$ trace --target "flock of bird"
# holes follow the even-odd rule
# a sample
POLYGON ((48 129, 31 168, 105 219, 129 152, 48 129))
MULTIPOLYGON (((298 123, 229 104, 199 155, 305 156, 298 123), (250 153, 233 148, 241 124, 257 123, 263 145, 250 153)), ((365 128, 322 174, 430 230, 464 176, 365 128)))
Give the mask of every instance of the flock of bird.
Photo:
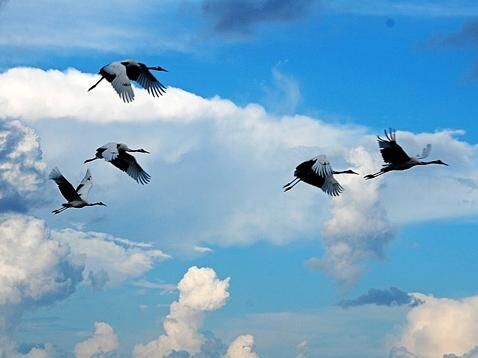
MULTIPOLYGON (((122 100, 127 103, 134 101, 134 93, 131 81, 135 81, 150 94, 155 97, 161 96, 165 93, 166 87, 158 81, 150 71, 168 71, 159 66, 149 67, 132 59, 110 63, 99 70, 101 78, 87 90, 92 91, 104 78, 109 82, 122 100)), ((301 181, 319 188, 331 196, 338 196, 345 190, 333 176, 339 174, 359 174, 352 170, 334 171, 325 155, 319 155, 298 165, 295 170, 293 180, 282 187, 286 193, 301 181)), ((365 176, 365 179, 370 180, 391 171, 400 171, 409 169, 415 166, 432 164, 449 165, 440 160, 423 161, 432 152, 430 143, 424 148, 421 154, 413 157, 409 156, 396 141, 396 133, 391 128, 388 132, 384 131, 385 139, 377 136, 378 143, 382 157, 385 163, 379 171, 365 176)), ((145 184, 150 182, 151 176, 143 169, 129 152, 150 153, 143 149, 131 149, 124 143, 108 143, 96 149, 95 157, 84 161, 86 163, 99 159, 103 159, 126 173, 138 183, 145 184)), ((63 203, 61 208, 52 211, 55 215, 69 208, 82 208, 88 206, 107 206, 102 202, 89 203, 86 198, 93 184, 91 173, 87 170, 85 176, 76 189, 72 185, 61 173, 57 167, 51 171, 49 178, 54 180, 67 203, 63 203)))

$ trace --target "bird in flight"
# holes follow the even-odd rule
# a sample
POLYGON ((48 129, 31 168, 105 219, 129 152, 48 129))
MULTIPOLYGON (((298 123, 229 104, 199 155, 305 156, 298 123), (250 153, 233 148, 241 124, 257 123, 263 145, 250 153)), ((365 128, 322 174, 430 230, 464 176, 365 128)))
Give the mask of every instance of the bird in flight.
POLYGON ((55 181, 60 191, 63 196, 68 202, 63 204, 61 208, 51 211, 55 214, 58 214, 65 210, 69 208, 82 208, 86 206, 95 206, 97 205, 106 206, 103 202, 87 203, 87 197, 89 192, 93 184, 92 181, 92 177, 89 168, 86 172, 85 176, 76 189, 72 185, 61 173, 58 168, 54 168, 50 173, 49 178, 55 181))
POLYGON ((86 163, 99 159, 103 159, 126 173, 137 182, 144 185, 150 182, 151 176, 139 165, 134 157, 127 152, 150 153, 143 149, 130 149, 125 143, 108 143, 96 149, 95 157, 84 161, 86 163))
POLYGON ((123 101, 128 103, 133 101, 135 96, 132 86, 131 81, 135 81, 142 87, 148 91, 148 93, 155 97, 161 96, 165 93, 166 87, 160 82, 159 82, 151 72, 151 70, 168 72, 167 70, 159 66, 149 67, 142 63, 137 62, 133 60, 126 60, 122 61, 114 62, 105 66, 100 69, 99 73, 101 77, 95 84, 88 89, 89 92, 93 89, 105 78, 113 87, 123 101))
POLYGON ((326 193, 331 196, 339 196, 344 190, 334 177, 335 174, 359 174, 352 170, 338 171, 333 171, 331 166, 325 155, 320 155, 312 159, 299 164, 296 168, 294 173, 295 179, 283 186, 285 192, 290 190, 301 181, 317 187, 324 191, 326 193))
POLYGON ((415 157, 410 157, 396 141, 396 137, 395 130, 389 129, 389 131, 384 131, 386 139, 377 136, 378 143, 382 157, 385 163, 380 171, 373 174, 366 175, 364 179, 372 179, 390 171, 399 171, 409 169, 415 166, 420 165, 439 164, 449 166, 441 160, 425 161, 422 160, 428 157, 431 151, 431 144, 427 144, 420 155, 416 155, 415 157))

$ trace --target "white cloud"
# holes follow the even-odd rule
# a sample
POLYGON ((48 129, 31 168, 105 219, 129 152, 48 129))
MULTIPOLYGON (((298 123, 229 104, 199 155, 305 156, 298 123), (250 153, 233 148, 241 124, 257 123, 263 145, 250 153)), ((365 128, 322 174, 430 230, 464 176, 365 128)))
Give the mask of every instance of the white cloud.
POLYGON ((306 358, 310 357, 310 353, 307 340, 303 340, 297 344, 296 351, 296 358, 306 358))
POLYGON ((208 311, 213 311, 222 307, 226 302, 229 296, 229 278, 222 280, 218 279, 214 270, 210 268, 205 268, 191 267, 178 284, 179 294, 179 299, 171 304, 169 313, 163 323, 165 334, 154 340, 144 345, 137 345, 134 350, 134 356, 138 358, 155 356, 160 357, 166 356, 174 352, 184 351, 192 355, 200 352, 202 346, 206 339, 199 333, 199 329, 202 323, 203 314, 208 311))
POLYGON ((446 354, 453 353, 457 355, 463 355, 472 350, 476 345, 478 341, 478 296, 473 296, 460 299, 440 298, 436 298, 432 296, 416 293, 415 296, 424 302, 424 303, 411 309, 407 315, 407 323, 400 337, 396 340, 396 345, 405 347, 406 349, 421 358, 432 358, 441 357, 446 354))
POLYGON ((119 239, 107 234, 95 232, 85 232, 68 229, 63 230, 54 230, 51 234, 54 239, 67 245, 71 250, 73 256, 76 260, 84 262, 85 268, 83 273, 84 277, 84 281, 97 287, 102 287, 106 284, 112 286, 116 286, 128 279, 139 277, 151 269, 155 262, 164 260, 171 257, 160 250, 148 247, 123 239, 119 239))
MULTIPOLYGON (((332 274, 341 282, 349 282, 359 276, 366 260, 381 258, 387 243, 394 235, 393 225, 426 220, 461 217, 478 213, 478 191, 466 183, 478 181, 476 146, 458 139, 460 132, 446 130, 434 133, 397 132, 398 140, 410 154, 418 153, 427 142, 433 145, 432 156, 450 163, 450 168, 433 167, 417 168, 401 173, 390 173, 379 179, 366 181, 357 176, 339 176, 346 190, 341 198, 330 199, 317 189, 303 184, 284 195, 280 187, 289 180, 296 164, 320 153, 326 153, 336 169, 354 167, 363 175, 380 168, 381 162, 375 138, 366 128, 327 122, 322 119, 304 116, 273 116, 255 103, 241 107, 218 97, 207 99, 176 88, 169 88, 166 95, 156 100, 138 88, 135 103, 123 104, 107 83, 89 93, 85 91, 97 77, 74 70, 63 71, 15 68, 0 75, 0 116, 17 116, 33 125, 41 133, 45 159, 64 168, 66 172, 78 170, 78 163, 90 156, 96 147, 112 140, 119 140, 146 148, 154 154, 139 157, 140 163, 152 174, 154 185, 134 187, 126 176, 105 163, 94 163, 93 167, 102 201, 116 203, 107 209, 110 216, 123 218, 116 225, 125 232, 137 235, 139 229, 145 241, 160 241, 167 250, 195 251, 194 247, 211 244, 221 246, 251 244, 261 240, 280 245, 299 240, 323 239, 326 251, 325 256, 311 261, 332 274), (84 136, 89 138, 92 148, 85 148, 84 136)), ((79 215, 96 215, 93 211, 84 210, 79 215)))
POLYGON ((105 358, 114 356, 119 347, 118 339, 113 329, 109 324, 102 322, 95 322, 95 331, 93 335, 86 340, 76 345, 74 350, 76 358, 90 358, 101 357, 105 358))
POLYGON ((0 119, 0 208, 4 211, 10 210, 21 211, 25 211, 31 205, 37 206, 35 199, 38 199, 37 191, 44 182, 44 178, 46 165, 42 160, 42 156, 39 139, 33 129, 27 126, 19 120, 9 119, 0 119))
POLYGON ((241 335, 234 340, 230 345, 228 349, 226 354, 226 358, 258 358, 258 355, 254 351, 254 337, 251 335, 241 335))
POLYGON ((33 304, 49 303, 59 298, 66 297, 72 293, 81 279, 81 272, 84 268, 80 265, 75 265, 71 259, 71 252, 68 246, 50 238, 48 230, 43 221, 31 217, 20 215, 2 215, 0 219, 0 270, 0 305, 19 305, 26 302, 33 304))
MULTIPOLYGON (((373 181, 364 186, 360 178, 352 177, 352 175, 336 175, 347 189, 340 197, 331 202, 330 217, 323 223, 322 236, 326 251, 324 259, 314 259, 307 261, 310 267, 323 269, 332 273, 337 280, 344 283, 353 282, 361 272, 360 265, 365 259, 375 258, 382 258, 385 246, 393 236, 394 231, 388 220, 385 209, 380 201, 380 194, 379 190, 380 180, 373 181)), ((360 172, 372 172, 377 166, 377 162, 362 146, 350 151, 347 161, 352 164, 354 169, 360 172)))

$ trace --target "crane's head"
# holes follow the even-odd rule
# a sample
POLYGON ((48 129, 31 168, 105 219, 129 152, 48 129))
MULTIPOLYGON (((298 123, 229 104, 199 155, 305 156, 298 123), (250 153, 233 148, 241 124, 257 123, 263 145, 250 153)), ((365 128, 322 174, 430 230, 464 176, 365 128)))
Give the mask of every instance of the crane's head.
POLYGON ((430 163, 437 164, 448 166, 448 164, 440 160, 436 160, 434 161, 433 161, 430 163))
POLYGON ((137 152, 143 153, 150 154, 150 152, 145 150, 141 148, 142 149, 138 149, 137 152))
POLYGON ((353 174, 358 175, 360 174, 352 170, 347 170, 343 172, 345 173, 343 174, 353 174))
POLYGON ((150 70, 153 70, 158 71, 169 72, 166 69, 160 66, 156 66, 152 67, 146 67, 150 70))
POLYGON ((108 206, 102 202, 97 202, 92 205, 108 206))

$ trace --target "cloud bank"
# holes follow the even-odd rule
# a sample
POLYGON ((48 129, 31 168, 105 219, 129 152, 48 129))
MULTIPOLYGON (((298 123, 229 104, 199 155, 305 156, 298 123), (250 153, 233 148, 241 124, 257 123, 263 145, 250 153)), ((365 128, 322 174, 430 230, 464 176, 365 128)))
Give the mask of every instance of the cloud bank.
MULTIPOLYGON (((18 117, 35 127, 42 139, 45 160, 60 165, 66 172, 78 170, 78 164, 91 155, 96 147, 114 139, 146 148, 154 154, 141 158, 142 165, 149 170, 155 184, 136 190, 122 173, 102 163, 92 165, 97 181, 98 192, 102 190, 102 200, 115 204, 107 210, 112 216, 123 218, 114 225, 126 235, 138 235, 138 231, 130 229, 141 222, 140 235, 147 241, 159 240, 156 232, 161 232, 161 242, 167 250, 195 252, 195 247, 245 245, 265 241, 275 244, 285 244, 299 240, 321 240, 325 249, 324 257, 309 259, 309 265, 329 273, 340 282, 349 283, 359 277, 367 261, 383 258, 388 242, 395 236, 395 225, 436 219, 464 217, 478 213, 478 191, 462 183, 478 181, 476 145, 459 140, 460 131, 445 130, 434 133, 397 132, 398 140, 411 155, 420 151, 427 142, 433 145, 432 156, 453 164, 454 171, 452 176, 442 168, 415 168, 408 172, 387 174, 386 185, 380 179, 366 182, 359 177, 343 176, 339 178, 345 189, 343 196, 331 200, 314 188, 303 185, 284 195, 279 188, 290 179, 296 164, 321 153, 326 153, 336 169, 350 167, 364 175, 380 167, 381 161, 374 136, 366 128, 329 122, 325 119, 306 116, 275 116, 258 105, 252 103, 242 107, 219 97, 208 99, 170 86, 166 95, 159 99, 152 98, 143 90, 137 89, 137 100, 131 105, 121 104, 110 85, 100 86, 92 94, 85 91, 97 77, 71 69, 64 72, 15 67, 0 75, 0 96, 3 100, 0 116, 18 117), (150 202, 148 209, 137 205, 133 211, 130 206, 141 202, 150 202), (83 136, 88 136, 92 148, 85 147, 83 136), (27 81, 34 81, 36 88, 29 86, 27 81), (404 196, 403 184, 410 188, 404 196), (37 92, 46 97, 38 100, 37 92)), ((94 219, 95 212, 86 210, 78 214, 94 219)))

